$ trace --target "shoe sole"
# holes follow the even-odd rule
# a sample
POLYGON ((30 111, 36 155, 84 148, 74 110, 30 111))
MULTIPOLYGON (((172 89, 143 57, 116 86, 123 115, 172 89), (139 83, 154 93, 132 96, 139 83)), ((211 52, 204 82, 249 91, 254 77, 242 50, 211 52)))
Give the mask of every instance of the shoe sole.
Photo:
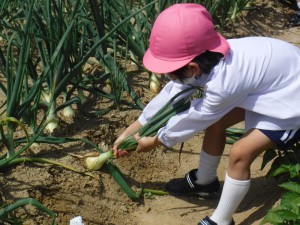
POLYGON ((210 192, 212 193, 202 192, 192 193, 186 194, 182 194, 167 192, 171 195, 177 197, 181 197, 196 196, 206 199, 212 199, 219 198, 220 196, 220 192, 210 192))
POLYGON ((300 26, 300 23, 296 24, 287 24, 291 27, 296 27, 300 26))
POLYGON ((202 198, 209 199, 213 199, 218 198, 220 197, 220 193, 218 192, 206 193, 208 192, 200 192, 196 193, 196 195, 202 198))

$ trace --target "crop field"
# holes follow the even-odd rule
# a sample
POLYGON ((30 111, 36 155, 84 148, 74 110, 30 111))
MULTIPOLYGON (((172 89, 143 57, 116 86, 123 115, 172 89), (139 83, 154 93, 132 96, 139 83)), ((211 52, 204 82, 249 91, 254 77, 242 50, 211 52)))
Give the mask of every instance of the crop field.
MULTIPOLYGON (((219 199, 175 198, 165 193, 164 184, 172 178, 181 176, 191 169, 197 166, 203 134, 200 133, 182 145, 178 144, 172 148, 159 147, 153 152, 141 154, 135 153, 136 141, 127 139, 123 147, 131 150, 128 156, 115 159, 110 152, 114 142, 124 129, 137 119, 143 109, 167 82, 163 76, 146 71, 142 63, 143 55, 147 48, 152 25, 157 15, 168 6, 180 2, 192 2, 202 4, 209 10, 216 25, 216 29, 227 38, 236 38, 246 36, 270 36, 291 42, 300 47, 300 28, 286 26, 286 21, 294 12, 292 1, 209 0, 195 1, 155 0, 116 1, 102 0, 2 0, 0 6, 0 224, 46 225, 51 224, 67 225, 73 217, 81 216, 85 225, 173 225, 196 224, 206 215, 212 213, 219 199), (106 158, 105 162, 98 164, 99 155, 106 158)), ((237 224, 300 224, 300 210, 299 206, 300 192, 300 142, 287 152, 271 149, 257 159, 253 165, 252 184, 251 189, 240 206, 234 218, 237 224)), ((243 134, 243 123, 227 129, 227 144, 218 173, 222 183, 228 160, 229 147, 243 134)), ((158 128, 164 125, 177 105, 172 104, 152 123, 139 132, 145 136, 156 134, 158 128)), ((180 104, 176 111, 185 110, 188 105, 180 104)))

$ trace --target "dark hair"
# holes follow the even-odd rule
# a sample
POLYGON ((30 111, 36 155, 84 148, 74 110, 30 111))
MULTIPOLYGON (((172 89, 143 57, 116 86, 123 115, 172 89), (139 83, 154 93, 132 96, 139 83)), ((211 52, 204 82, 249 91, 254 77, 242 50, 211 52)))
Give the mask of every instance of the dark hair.
MULTIPOLYGON (((208 74, 214 66, 216 66, 224 56, 223 54, 217 52, 205 51, 205 52, 199 55, 191 61, 197 63, 203 72, 203 73, 208 74)), ((185 66, 173 72, 170 72, 179 78, 178 79, 182 81, 185 78, 184 73, 186 71, 187 67, 185 66)))
POLYGON ((214 66, 216 66, 224 56, 224 55, 218 52, 205 51, 205 52, 194 58, 192 61, 198 64, 202 71, 206 74, 210 73, 210 72, 214 66))

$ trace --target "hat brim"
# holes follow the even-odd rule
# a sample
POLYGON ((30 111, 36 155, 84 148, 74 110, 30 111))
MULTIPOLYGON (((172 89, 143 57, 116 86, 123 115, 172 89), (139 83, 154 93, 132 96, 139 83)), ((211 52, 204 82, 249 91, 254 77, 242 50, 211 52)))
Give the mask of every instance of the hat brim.
POLYGON ((156 58, 151 52, 149 48, 144 55, 143 59, 143 63, 146 68, 150 71, 154 73, 163 74, 169 73, 174 71, 186 65, 193 60, 194 56, 184 60, 176 61, 169 61, 156 58))
POLYGON ((230 47, 229 43, 228 42, 222 35, 217 32, 215 32, 216 34, 214 41, 213 40, 212 44, 207 50, 214 52, 218 52, 224 55, 224 57, 228 54, 230 47))
MULTIPOLYGON (((169 73, 181 68, 186 65, 203 52, 199 52, 198 54, 190 55, 190 57, 185 59, 171 61, 169 60, 160 59, 154 56, 149 48, 144 55, 143 59, 143 63, 146 68, 150 71, 154 73, 162 74, 169 73)), ((213 42, 212 43, 210 47, 209 45, 207 51, 218 52, 226 56, 228 52, 230 47, 229 44, 225 38, 217 32, 213 42)))

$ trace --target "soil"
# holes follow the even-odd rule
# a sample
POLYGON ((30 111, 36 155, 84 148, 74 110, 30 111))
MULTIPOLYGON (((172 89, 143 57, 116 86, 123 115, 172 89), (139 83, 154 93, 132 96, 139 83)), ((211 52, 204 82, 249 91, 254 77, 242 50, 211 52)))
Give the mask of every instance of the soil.
MULTIPOLYGON (((0 182, 1 203, 9 203, 17 199, 29 197, 35 198, 57 214, 57 223, 61 225, 69 224, 70 219, 80 215, 86 225, 172 225, 197 224, 204 216, 210 215, 216 207, 219 199, 202 199, 195 197, 187 197, 177 198, 170 196, 143 196, 135 202, 126 196, 111 176, 105 166, 99 171, 93 172, 94 177, 79 174, 61 167, 47 164, 25 163, 1 171, 0 182)), ((146 188, 158 190, 164 190, 164 184, 172 178, 181 177, 190 170, 197 167, 203 134, 203 132, 186 142, 179 161, 179 144, 170 149, 161 147, 150 153, 140 154, 133 152, 128 157, 124 157, 114 160, 129 185, 135 188, 146 188)), ((246 36, 270 36, 290 42, 300 47, 300 29, 296 27, 287 27, 286 23, 289 17, 293 15, 294 11, 276 1, 259 1, 255 9, 244 12, 244 16, 229 30, 224 29, 224 34, 227 38, 246 36)), ((108 114, 95 117, 88 116, 81 111, 77 111, 76 117, 71 120, 61 117, 61 126, 53 135, 68 137, 77 137, 86 138, 92 141, 102 148, 107 149, 122 131, 138 117, 141 111, 122 106, 120 110, 112 110, 108 114)), ((268 167, 261 170, 262 155, 252 164, 252 182, 249 192, 234 215, 235 223, 243 225, 258 224, 266 214, 268 210, 278 203, 283 192, 277 185, 281 182, 273 178, 267 178, 268 167)), ((41 144, 31 149, 30 156, 48 158, 71 166, 80 170, 85 170, 83 161, 73 157, 69 153, 81 155, 95 150, 79 141, 67 144, 57 145, 41 144)), ((36 225, 51 224, 51 218, 30 205, 16 211, 17 218, 24 220, 24 224, 36 225)), ((145 105, 156 95, 148 89, 148 78, 146 74, 134 75, 129 75, 130 83, 145 105)), ((102 109, 111 104, 108 100, 90 95, 84 108, 90 110, 102 109)), ((228 157, 231 146, 227 144, 218 171, 219 179, 223 185, 225 172, 228 164, 228 157)), ((243 123, 236 126, 242 127, 243 123)))

